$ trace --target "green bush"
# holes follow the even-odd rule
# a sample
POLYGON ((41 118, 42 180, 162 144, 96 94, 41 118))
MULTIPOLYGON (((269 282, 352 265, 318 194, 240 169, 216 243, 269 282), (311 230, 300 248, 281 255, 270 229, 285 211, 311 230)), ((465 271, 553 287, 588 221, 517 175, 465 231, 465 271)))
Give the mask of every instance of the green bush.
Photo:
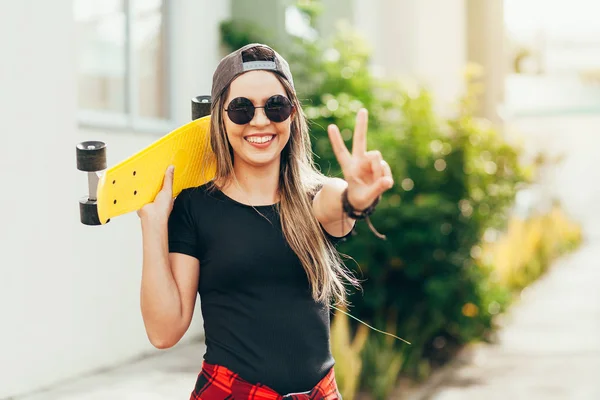
POLYGON ((221 37, 225 39, 225 44, 228 49, 238 49, 249 43, 264 42, 268 42, 272 41, 272 32, 258 25, 248 21, 241 21, 228 20, 221 22, 220 27, 221 37))
POLYGON ((430 92, 417 88, 406 89, 396 82, 386 82, 375 78, 368 69, 370 55, 368 46, 349 29, 342 27, 330 43, 323 41, 309 42, 296 38, 288 38, 289 44, 279 50, 290 62, 299 96, 310 121, 314 150, 321 169, 330 175, 341 176, 325 129, 330 123, 338 124, 350 148, 356 113, 361 106, 369 110, 368 148, 380 150, 392 169, 396 185, 385 194, 372 218, 374 226, 388 237, 385 241, 377 239, 362 222, 357 225, 355 237, 340 247, 341 251, 352 256, 358 264, 348 263, 364 281, 364 291, 353 295, 351 313, 377 327, 386 327, 390 319, 395 321, 392 330, 413 344, 409 346, 399 341, 370 340, 364 352, 362 383, 383 398, 391 385, 379 382, 377 363, 396 365, 404 373, 416 378, 425 378, 432 366, 446 361, 458 346, 474 340, 485 340, 493 328, 492 316, 507 305, 509 292, 489 278, 490 271, 477 265, 474 261, 481 251, 480 241, 487 228, 503 228, 518 185, 528 181, 527 172, 519 163, 519 151, 504 141, 491 125, 474 117, 473 110, 476 87, 471 83, 477 70, 472 68, 467 73, 467 95, 459 101, 456 114, 452 119, 442 119, 434 111, 430 92), (389 361, 377 356, 373 350, 384 346, 389 361))

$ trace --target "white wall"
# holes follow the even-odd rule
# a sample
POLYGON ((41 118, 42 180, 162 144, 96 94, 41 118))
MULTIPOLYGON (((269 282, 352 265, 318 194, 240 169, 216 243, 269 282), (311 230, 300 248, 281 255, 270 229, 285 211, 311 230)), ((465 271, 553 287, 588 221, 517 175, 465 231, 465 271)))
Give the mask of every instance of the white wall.
POLYGON ((448 111, 448 108, 463 91, 462 73, 466 63, 466 0, 354 0, 355 14, 355 25, 368 40, 373 48, 373 62, 375 71, 386 76, 410 81, 417 80, 431 89, 436 97, 440 111, 448 111))
MULTIPOLYGON (((146 337, 139 309, 139 289, 141 269, 141 238, 138 219, 135 213, 115 219, 103 227, 87 227, 79 223, 78 199, 86 194, 87 184, 85 174, 75 169, 75 144, 83 140, 98 139, 107 142, 109 165, 117 162, 157 139, 156 135, 96 130, 79 130, 77 124, 74 26, 71 0, 4 1, 0 18, 0 107, 3 143, 0 147, 1 209, 0 233, 0 398, 33 391, 98 369, 115 365, 147 352, 154 352, 146 337)), ((178 3, 174 17, 177 22, 175 32, 176 54, 174 109, 177 123, 184 123, 190 119, 190 97, 209 93, 213 69, 218 61, 217 21, 229 14, 229 2, 186 0, 178 3)), ((198 314, 185 341, 201 333, 201 319, 198 314)), ((202 355, 198 354, 199 370, 202 355)))

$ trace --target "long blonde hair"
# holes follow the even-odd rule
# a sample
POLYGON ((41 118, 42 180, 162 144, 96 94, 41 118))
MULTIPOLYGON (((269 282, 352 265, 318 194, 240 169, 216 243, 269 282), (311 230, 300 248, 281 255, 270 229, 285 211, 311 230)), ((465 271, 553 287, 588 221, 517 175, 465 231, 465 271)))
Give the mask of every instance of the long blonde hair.
MULTIPOLYGON (((297 255, 307 275, 311 288, 312 296, 315 301, 327 304, 333 301, 337 304, 346 305, 347 293, 344 280, 354 286, 359 287, 358 281, 344 265, 337 250, 326 237, 319 223, 312 211, 312 200, 328 178, 317 169, 313 159, 308 127, 305 115, 293 88, 287 80, 275 74, 284 87, 295 108, 290 129, 290 138, 281 154, 281 159, 278 191, 280 198, 279 210, 282 229, 284 236, 291 248, 297 255)), ((210 142, 216 161, 216 176, 212 182, 230 182, 235 179, 233 164, 233 151, 227 139, 223 112, 230 88, 228 88, 218 97, 212 99, 210 142)))

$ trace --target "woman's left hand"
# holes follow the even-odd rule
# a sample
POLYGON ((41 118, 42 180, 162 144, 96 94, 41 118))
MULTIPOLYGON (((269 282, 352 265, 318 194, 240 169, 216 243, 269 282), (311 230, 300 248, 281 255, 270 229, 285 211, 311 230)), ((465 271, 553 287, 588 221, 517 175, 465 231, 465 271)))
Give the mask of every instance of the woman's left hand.
POLYGON ((343 172, 344 178, 348 184, 348 202, 359 212, 367 208, 384 192, 392 187, 394 183, 389 165, 382 157, 381 153, 377 150, 367 151, 367 139, 368 111, 363 108, 357 113, 355 130, 353 135, 352 154, 348 151, 337 126, 333 124, 328 127, 328 132, 334 153, 343 172))

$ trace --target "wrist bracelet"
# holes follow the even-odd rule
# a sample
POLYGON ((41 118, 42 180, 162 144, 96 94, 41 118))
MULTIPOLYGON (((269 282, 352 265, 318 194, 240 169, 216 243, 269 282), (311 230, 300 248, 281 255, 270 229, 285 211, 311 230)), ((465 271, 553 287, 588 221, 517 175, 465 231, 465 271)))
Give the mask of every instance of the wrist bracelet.
POLYGON ((371 215, 375 210, 376 207, 380 200, 381 196, 380 196, 367 208, 363 210, 358 212, 350 203, 348 199, 348 189, 346 188, 342 194, 342 206, 344 211, 348 217, 359 220, 364 219, 371 215))
POLYGON ((380 196, 367 208, 359 213, 357 211, 350 203, 348 199, 348 187, 342 192, 342 207, 345 214, 349 217, 356 220, 366 219, 370 229, 375 235, 381 239, 385 239, 387 236, 383 235, 376 231, 371 222, 369 217, 374 211, 382 196, 380 196))

